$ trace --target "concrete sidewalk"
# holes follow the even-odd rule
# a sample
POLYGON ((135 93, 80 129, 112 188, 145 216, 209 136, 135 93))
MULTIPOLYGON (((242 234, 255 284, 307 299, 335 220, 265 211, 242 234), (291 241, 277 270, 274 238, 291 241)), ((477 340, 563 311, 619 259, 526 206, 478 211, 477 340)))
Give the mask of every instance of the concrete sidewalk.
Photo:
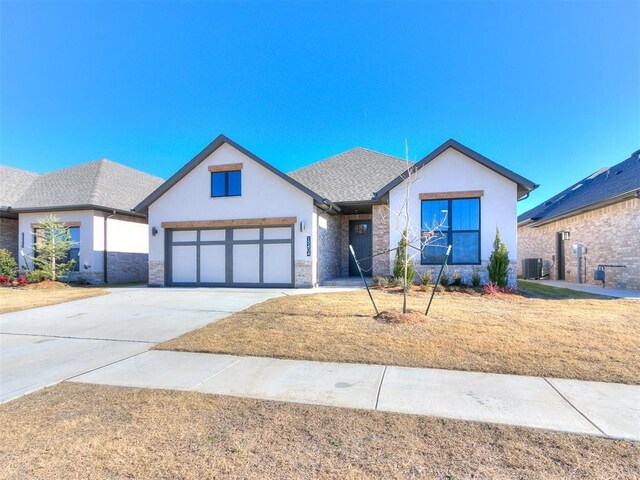
POLYGON ((525 281, 559 288, 563 288, 592 294, 596 294, 615 298, 628 299, 640 299, 640 291, 637 290, 627 289, 603 288, 602 286, 587 284, 580 284, 559 280, 535 280, 529 279, 525 281))
POLYGON ((640 441, 640 386, 571 380, 390 366, 322 362, 165 351, 148 351, 71 379, 75 382, 134 387, 184 390, 261 399, 367 409, 514 425, 640 441))

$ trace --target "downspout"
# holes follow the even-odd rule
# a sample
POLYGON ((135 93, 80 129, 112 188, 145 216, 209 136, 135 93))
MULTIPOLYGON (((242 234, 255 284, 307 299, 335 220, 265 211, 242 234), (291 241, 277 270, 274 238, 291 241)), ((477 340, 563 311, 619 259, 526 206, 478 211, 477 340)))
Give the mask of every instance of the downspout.
POLYGON ((116 215, 115 209, 112 214, 106 215, 104 217, 104 236, 103 243, 104 247, 103 252, 103 281, 106 285, 108 282, 108 260, 107 237, 107 229, 108 219, 116 215))

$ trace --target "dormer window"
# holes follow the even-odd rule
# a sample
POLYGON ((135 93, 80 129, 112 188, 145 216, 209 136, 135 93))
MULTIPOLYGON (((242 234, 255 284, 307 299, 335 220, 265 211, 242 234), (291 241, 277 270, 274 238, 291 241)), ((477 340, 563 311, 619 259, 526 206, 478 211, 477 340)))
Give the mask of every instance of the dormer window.
POLYGON ((211 176, 211 197, 217 197, 240 196, 242 190, 241 183, 241 178, 242 164, 235 164, 231 165, 210 166, 209 169, 211 176))

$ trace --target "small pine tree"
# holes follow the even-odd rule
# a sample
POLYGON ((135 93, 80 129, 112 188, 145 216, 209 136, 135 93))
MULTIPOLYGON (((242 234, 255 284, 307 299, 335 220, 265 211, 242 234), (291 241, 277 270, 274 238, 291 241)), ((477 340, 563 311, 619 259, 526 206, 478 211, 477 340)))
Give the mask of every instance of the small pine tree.
POLYGON ((30 257, 34 263, 35 268, 43 272, 44 277, 50 280, 55 281, 66 274, 73 269, 75 262, 73 259, 67 262, 62 261, 67 258, 70 250, 75 244, 70 238, 69 228, 61 224, 55 215, 50 215, 39 220, 35 228, 40 231, 34 244, 34 255, 30 257))
POLYGON ((506 246, 502 241, 498 230, 496 227, 496 234, 493 246, 493 251, 490 257, 487 269, 490 282, 494 285, 496 285, 501 288, 506 287, 508 282, 509 256, 509 252, 506 246))
POLYGON ((406 267, 406 274, 407 284, 409 285, 413 283, 415 276, 414 266, 409 257, 407 251, 408 245, 407 236, 407 230, 405 230, 398 244, 398 248, 396 250, 393 273, 395 280, 404 286, 405 272, 406 267))

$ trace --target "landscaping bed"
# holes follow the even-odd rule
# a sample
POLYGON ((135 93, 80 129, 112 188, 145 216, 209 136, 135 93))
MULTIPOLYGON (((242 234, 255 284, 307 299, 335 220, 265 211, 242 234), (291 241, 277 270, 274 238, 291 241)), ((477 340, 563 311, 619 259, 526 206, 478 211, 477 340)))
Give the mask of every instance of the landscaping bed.
POLYGON ((640 474, 640 443, 624 442, 600 438, 507 426, 448 420, 429 417, 223 397, 198 393, 97 386, 68 383, 37 392, 0 406, 0 479, 106 478, 172 478, 181 479, 226 478, 262 479, 335 478, 354 479, 377 478, 432 478, 436 479, 507 478, 530 479, 565 478, 637 478, 640 474))
POLYGON ((81 299, 105 294, 108 291, 104 287, 72 286, 59 282, 44 281, 37 283, 27 284, 23 286, 15 287, 6 287, 0 288, 0 313, 4 313, 23 310, 81 299))
MULTIPOLYGON (((343 362, 365 363, 554 377, 635 384, 640 384, 640 303, 632 300, 618 300, 575 292, 575 296, 566 292, 545 291, 543 299, 535 292, 527 292, 526 287, 522 293, 486 295, 482 291, 462 288, 436 294, 428 319, 419 322, 391 323, 375 320, 372 306, 365 290, 279 297, 257 305, 195 331, 156 346, 159 349, 343 362)), ((399 309, 403 303, 399 288, 372 291, 380 311, 399 309)), ((424 312, 430 293, 417 287, 412 290, 408 303, 410 310, 424 312)))

